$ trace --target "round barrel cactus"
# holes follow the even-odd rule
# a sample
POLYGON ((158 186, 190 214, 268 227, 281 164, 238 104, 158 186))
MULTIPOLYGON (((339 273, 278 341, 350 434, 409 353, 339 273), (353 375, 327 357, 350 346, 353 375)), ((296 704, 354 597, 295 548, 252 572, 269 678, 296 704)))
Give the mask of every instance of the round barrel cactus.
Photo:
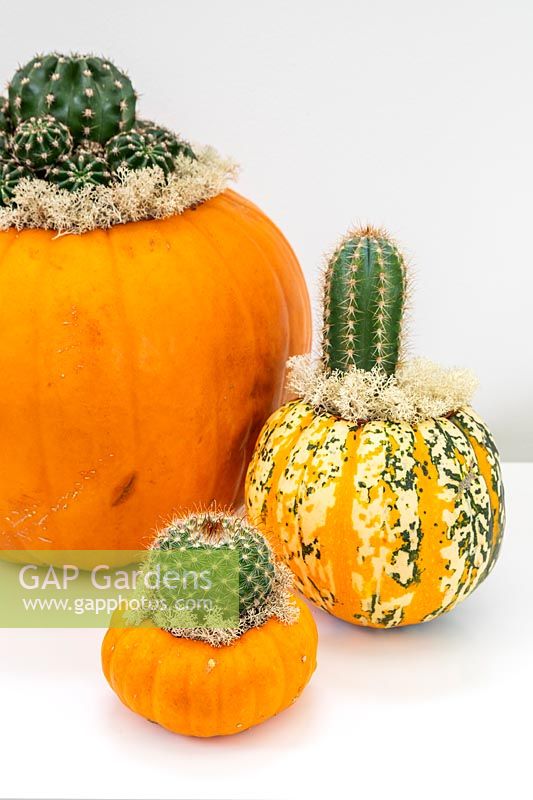
POLYGON ((147 137, 154 139, 165 147, 174 158, 179 155, 183 155, 193 160, 196 160, 196 156, 189 143, 181 139, 172 131, 149 120, 137 120, 135 124, 135 131, 140 133, 147 137))
POLYGON ((35 57, 16 72, 9 86, 9 109, 11 117, 16 124, 31 117, 51 115, 68 127, 76 141, 87 139, 104 142, 119 132, 129 130, 133 125, 135 117, 136 94, 129 78, 109 61, 90 55, 62 55, 53 53, 35 57))
POLYGON ((189 551, 196 548, 212 547, 236 551, 238 556, 239 574, 239 611, 241 616, 250 610, 257 609, 263 605, 272 588, 275 572, 273 552, 262 534, 243 519, 218 513, 207 512, 176 519, 158 536, 157 547, 161 550, 189 551))
POLYGON ((47 173, 48 180, 58 185, 58 187, 70 191, 75 191, 84 187, 92 185, 96 186, 109 184, 111 176, 106 160, 87 150, 79 148, 69 156, 62 157, 47 173))
POLYGON ((0 205, 5 206, 11 203, 16 187, 22 178, 32 175, 25 167, 12 158, 0 160, 0 205))
POLYGON ((174 168, 174 159, 165 145, 154 138, 137 132, 132 132, 115 135, 106 145, 106 156, 111 169, 115 171, 122 166, 135 170, 150 167, 160 167, 167 176, 174 168))
POLYGON ((72 148, 72 137, 66 125, 60 122, 50 115, 42 117, 33 117, 19 124, 15 130, 12 142, 12 150, 15 158, 29 169, 39 171, 52 165, 62 156, 70 152, 72 148))

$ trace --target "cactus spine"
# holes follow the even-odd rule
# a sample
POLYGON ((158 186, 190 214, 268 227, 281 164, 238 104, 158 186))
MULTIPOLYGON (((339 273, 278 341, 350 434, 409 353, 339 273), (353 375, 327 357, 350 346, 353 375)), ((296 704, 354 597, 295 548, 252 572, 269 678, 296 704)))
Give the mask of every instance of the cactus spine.
POLYGON ((219 512, 203 512, 174 520, 159 536, 156 545, 160 550, 175 550, 179 551, 210 547, 237 551, 239 567, 238 585, 239 589, 239 612, 242 617, 246 612, 259 609, 264 603, 272 588, 275 572, 273 553, 266 539, 253 527, 244 520, 238 517, 229 516, 219 512))
POLYGON ((107 185, 112 178, 106 160, 90 151, 79 148, 72 155, 63 157, 47 173, 48 180, 58 185, 58 187, 72 192, 87 186, 107 185))
POLYGON ((6 134, 11 131, 11 121, 9 115, 9 104, 7 98, 0 96, 0 131, 6 134))
POLYGON ((136 94, 128 77, 107 60, 88 55, 74 55, 67 56, 53 53, 36 57, 16 72, 9 86, 9 111, 15 125, 31 117, 50 115, 67 125, 76 141, 87 139, 103 143, 119 132, 129 130, 133 125, 135 117, 136 94))
POLYGON ((389 375, 394 373, 399 359, 401 327, 406 295, 406 274, 404 257, 385 232, 368 227, 349 232, 336 250, 327 265, 324 284, 323 309, 322 359, 326 370, 345 372, 354 367, 368 371, 377 366, 389 375))
POLYGON ((124 166, 133 170, 150 167, 160 167, 167 176, 174 168, 174 159, 164 144, 149 136, 136 132, 118 134, 109 141, 106 147, 106 156, 111 169, 116 172, 120 166, 124 166))
POLYGON ((22 178, 31 176, 31 174, 27 169, 12 158, 0 160, 0 205, 9 205, 13 197, 16 187, 22 178))
POLYGON ((19 124, 15 130, 12 142, 12 148, 13 154, 18 161, 29 169, 38 171, 52 165, 62 156, 70 152, 72 148, 72 137, 67 127, 51 116, 34 118, 33 117, 19 124))

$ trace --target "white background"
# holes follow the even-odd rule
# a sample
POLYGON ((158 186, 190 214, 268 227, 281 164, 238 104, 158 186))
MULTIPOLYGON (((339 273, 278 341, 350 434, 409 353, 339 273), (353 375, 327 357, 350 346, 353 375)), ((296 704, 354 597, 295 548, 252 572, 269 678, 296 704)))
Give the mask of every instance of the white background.
POLYGON ((505 460, 533 460, 533 371, 531 367, 533 260, 530 236, 533 220, 533 3, 529 0, 211 0, 94 0, 85 4, 64 0, 30 1, 2 3, 0 74, 7 80, 20 62, 49 49, 102 52, 128 70, 141 95, 140 112, 237 158, 244 168, 238 188, 271 215, 291 241, 313 289, 324 252, 356 221, 384 225, 406 247, 415 271, 415 295, 411 318, 411 351, 449 365, 471 366, 482 380, 475 405, 491 425, 505 460))
MULTIPOLYGON (((533 6, 528 0, 368 1, 226 0, 222 1, 96 0, 87 4, 49 1, 3 3, 0 72, 6 79, 39 49, 100 51, 128 69, 142 95, 140 110, 198 141, 211 143, 244 165, 239 189, 265 209, 289 236, 313 288, 322 256, 349 225, 359 221, 385 225, 404 244, 414 263, 416 289, 411 324, 412 351, 449 364, 472 366, 482 378, 477 407, 491 423, 505 460, 533 460, 533 376, 531 371, 533 123, 533 6)), ((255 730, 223 740, 197 741, 174 736, 130 714, 108 689, 99 667, 100 631, 3 631, 0 638, 0 797, 322 798, 329 797, 409 798, 526 797, 530 791, 533 648, 531 605, 532 526, 528 499, 533 476, 531 466, 506 465, 509 524, 501 560, 489 580, 456 612, 418 628, 386 632, 363 631, 316 612, 320 635, 319 668, 296 706, 255 730)))
POLYGON ((524 800, 531 797, 531 721, 533 717, 533 630, 531 606, 532 535, 528 493, 533 480, 533 465, 511 464, 504 469, 510 514, 500 562, 485 583, 454 612, 424 625, 390 631, 365 630, 334 619, 321 611, 315 611, 320 636, 317 673, 294 706, 263 725, 232 737, 200 740, 177 736, 133 714, 121 704, 106 683, 100 668, 101 630, 5 630, 0 639, 1 722, 0 727, 0 796, 22 798, 200 798, 204 800, 334 800, 470 800, 498 798, 524 800))

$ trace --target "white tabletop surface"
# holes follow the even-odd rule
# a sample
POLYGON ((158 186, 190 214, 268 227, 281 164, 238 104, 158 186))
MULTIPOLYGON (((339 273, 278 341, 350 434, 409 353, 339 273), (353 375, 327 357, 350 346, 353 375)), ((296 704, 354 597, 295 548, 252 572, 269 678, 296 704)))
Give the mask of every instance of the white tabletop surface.
POLYGON ((198 740, 176 736, 132 714, 117 700, 100 671, 101 630, 4 630, 0 631, 1 707, 0 752, 0 796, 42 798, 308 798, 353 797, 390 800, 489 797, 521 798, 531 796, 530 768, 533 709, 533 538, 532 534, 533 464, 506 464, 504 470, 508 509, 506 538, 496 570, 478 590, 452 613, 422 626, 392 631, 363 630, 315 611, 320 636, 318 668, 308 688, 293 707, 262 726, 232 737, 198 740))

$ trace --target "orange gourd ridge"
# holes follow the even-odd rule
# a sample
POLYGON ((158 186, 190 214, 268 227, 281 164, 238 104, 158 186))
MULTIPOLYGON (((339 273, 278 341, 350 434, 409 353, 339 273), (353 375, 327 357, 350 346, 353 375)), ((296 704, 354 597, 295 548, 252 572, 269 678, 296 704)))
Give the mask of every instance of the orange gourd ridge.
POLYGON ((279 555, 292 568, 299 589, 318 606, 349 623, 385 628, 432 620, 468 596, 492 570, 499 552, 504 526, 504 495, 498 453, 489 429, 466 401, 470 385, 462 372, 448 373, 428 364, 399 362, 401 317, 405 296, 405 263, 397 247, 383 232, 365 228, 348 235, 332 257, 326 276, 323 350, 319 367, 298 364, 300 397, 277 410, 263 428, 248 470, 245 490, 248 515, 267 534, 279 555), (393 311, 387 307, 387 296, 392 297, 393 311))
POLYGON ((282 233, 256 206, 225 186, 229 172, 209 148, 197 152, 165 128, 135 116, 135 91, 110 62, 89 56, 51 54, 33 59, 12 79, 8 101, 0 103, 0 141, 10 148, 14 128, 40 115, 43 99, 53 83, 54 99, 48 106, 46 124, 69 128, 77 150, 60 157, 71 161, 54 163, 55 151, 40 152, 49 169, 29 174, 25 154, 47 144, 32 138, 7 154, 0 180, 0 291, 4 300, 0 314, 0 368, 4 387, 0 404, 0 550, 135 549, 148 546, 146 533, 183 510, 216 502, 224 506, 241 504, 245 471, 261 426, 282 400, 287 357, 308 350, 311 333, 309 299, 298 261, 282 233), (125 137, 114 156, 115 176, 107 186, 104 147, 111 137, 125 137), (153 154, 176 166, 167 177, 153 154), (111 118, 102 117, 99 105, 109 106, 111 118), (142 159, 131 144, 142 145, 142 159), (86 122, 80 128, 79 109, 86 122))
POLYGON ((286 593, 284 613, 280 598, 275 602, 268 596, 277 591, 272 575, 278 569, 270 548, 259 532, 238 518, 207 512, 174 520, 158 537, 153 546, 177 555, 200 545, 235 547, 239 554, 239 593, 246 602, 240 604, 241 626, 237 635, 203 628, 177 629, 163 624, 152 611, 132 626, 123 611, 116 614, 102 644, 102 666, 107 681, 123 703, 134 712, 176 733, 192 736, 207 737, 239 733, 264 721, 290 706, 298 697, 310 679, 316 666, 317 635, 316 626, 308 608, 300 599, 286 593), (255 588, 251 593, 248 584, 243 588, 242 566, 246 579, 252 577, 255 588), (268 602, 278 613, 264 614, 268 602))

